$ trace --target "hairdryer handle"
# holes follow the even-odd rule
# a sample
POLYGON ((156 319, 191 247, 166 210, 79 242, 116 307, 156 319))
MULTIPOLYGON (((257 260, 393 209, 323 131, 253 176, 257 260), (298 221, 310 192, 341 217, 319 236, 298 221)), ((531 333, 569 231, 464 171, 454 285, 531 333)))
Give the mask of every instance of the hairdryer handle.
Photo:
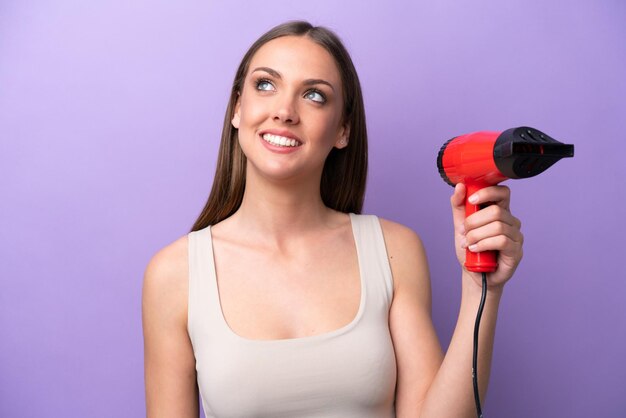
MULTIPOLYGON (((466 257, 465 266, 468 271, 477 272, 494 272, 497 267, 497 252, 495 251, 472 252, 468 249, 466 249, 466 257)), ((466 218, 481 209, 484 206, 478 205, 474 205, 468 202, 467 198, 479 190, 490 185, 491 184, 484 184, 468 182, 466 185, 467 191, 465 200, 466 218)))

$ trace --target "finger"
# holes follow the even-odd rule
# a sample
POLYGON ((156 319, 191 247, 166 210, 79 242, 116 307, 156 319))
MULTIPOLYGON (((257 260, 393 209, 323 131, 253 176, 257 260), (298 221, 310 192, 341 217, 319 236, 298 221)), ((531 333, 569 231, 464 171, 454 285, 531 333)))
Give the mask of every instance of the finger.
POLYGON ((510 211, 497 205, 490 205, 469 216, 465 221, 465 225, 464 226, 467 231, 484 226, 492 222, 503 222, 517 229, 521 229, 521 222, 519 219, 512 215, 510 211))
POLYGON ((463 234, 465 230, 464 224, 465 218, 465 206, 464 202, 466 193, 466 186, 460 183, 455 186, 453 194, 450 199, 451 206, 455 231, 458 233, 463 234))
POLYGON ((490 186, 479 190, 467 198, 471 204, 478 205, 490 203, 496 204, 506 209, 509 209, 510 203, 510 189, 506 186, 490 186))
POLYGON ((468 246, 468 249, 473 252, 494 251, 500 251, 501 254, 515 258, 514 254, 521 254, 522 242, 514 240, 505 235, 498 235, 496 236, 491 236, 474 243, 468 246))
POLYGON ((485 240, 489 238, 496 237, 501 235, 506 237, 515 242, 522 243, 523 241, 523 236, 517 228, 503 222, 498 221, 496 222, 492 222, 479 228, 473 229, 466 234, 466 244, 471 246, 473 244, 485 240))

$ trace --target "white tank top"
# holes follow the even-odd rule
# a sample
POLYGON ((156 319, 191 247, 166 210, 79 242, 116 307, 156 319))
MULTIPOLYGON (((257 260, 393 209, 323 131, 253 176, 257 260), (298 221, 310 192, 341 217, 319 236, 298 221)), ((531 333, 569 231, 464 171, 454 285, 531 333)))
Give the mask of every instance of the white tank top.
POLYGON ((244 417, 311 417, 340 418, 395 417, 394 403, 396 379, 396 363, 389 327, 388 316, 393 293, 392 277, 379 219, 372 215, 358 215, 351 214, 350 218, 358 256, 361 284, 361 297, 358 312, 350 323, 336 330, 307 337, 276 340, 252 340, 237 335, 228 326, 221 310, 214 262, 210 227, 189 234, 189 284, 188 331, 194 350, 199 391, 206 416, 219 418, 244 417))

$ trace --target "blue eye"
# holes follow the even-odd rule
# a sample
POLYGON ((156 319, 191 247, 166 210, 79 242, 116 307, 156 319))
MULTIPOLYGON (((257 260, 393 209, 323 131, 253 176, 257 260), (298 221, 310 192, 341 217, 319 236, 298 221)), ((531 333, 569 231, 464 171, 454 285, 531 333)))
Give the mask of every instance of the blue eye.
POLYGON ((273 87, 272 83, 267 80, 263 79, 256 81, 256 86, 257 90, 266 91, 270 91, 274 90, 274 85, 273 87))
POLYGON ((325 103, 326 99, 324 95, 320 92, 316 90, 310 90, 310 91, 306 93, 305 98, 306 98, 318 103, 325 103))

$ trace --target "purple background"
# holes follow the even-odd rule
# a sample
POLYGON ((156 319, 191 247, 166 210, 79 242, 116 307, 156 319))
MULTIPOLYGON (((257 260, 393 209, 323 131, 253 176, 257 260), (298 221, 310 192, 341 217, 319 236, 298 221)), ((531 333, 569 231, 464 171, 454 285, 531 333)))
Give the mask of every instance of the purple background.
POLYGON ((428 2, 310 1, 223 2, 189 1, 3 1, 0 10, 0 417, 135 417, 144 415, 143 359, 141 304, 142 273, 152 253, 187 232, 209 194, 228 91, 236 66, 250 43, 271 26, 289 19, 304 18, 335 29, 345 41, 359 70, 365 95, 371 144, 371 167, 365 211, 407 224, 420 233, 427 247, 432 274, 435 324, 444 346, 448 344, 459 306, 459 269, 453 255, 449 200, 452 189, 440 180, 434 161, 442 142, 461 133, 529 125, 576 146, 576 158, 562 161, 540 177, 507 183, 513 190, 512 212, 522 219, 526 238, 525 257, 501 304, 491 385, 485 408, 488 417, 626 417, 626 276, 624 272, 626 133, 626 7, 623 1, 432 1, 428 2))

